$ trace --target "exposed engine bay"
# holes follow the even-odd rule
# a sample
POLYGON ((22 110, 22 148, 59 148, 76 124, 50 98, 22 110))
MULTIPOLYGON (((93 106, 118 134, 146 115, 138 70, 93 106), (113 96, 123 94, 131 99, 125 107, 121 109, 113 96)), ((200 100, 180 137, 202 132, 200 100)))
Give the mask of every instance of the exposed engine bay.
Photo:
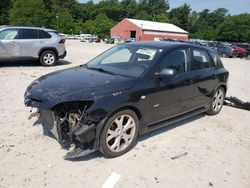
POLYGON ((58 140, 58 141, 62 147, 70 151, 66 154, 65 159, 70 159, 87 155, 95 151, 95 147, 96 127, 97 122, 89 119, 86 113, 86 109, 91 106, 92 102, 87 101, 81 102, 69 102, 60 104, 56 106, 49 110, 40 109, 36 112, 30 115, 29 119, 35 116, 37 116, 42 124, 45 135, 53 137, 58 140))

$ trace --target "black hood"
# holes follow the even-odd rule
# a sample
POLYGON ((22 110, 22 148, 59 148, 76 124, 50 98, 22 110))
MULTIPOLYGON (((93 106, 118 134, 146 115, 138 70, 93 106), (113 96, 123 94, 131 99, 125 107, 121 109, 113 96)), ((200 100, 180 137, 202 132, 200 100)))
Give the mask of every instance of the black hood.
MULTIPOLYGON (((76 67, 54 72, 43 76, 36 80, 32 82, 30 86, 27 89, 25 96, 26 100, 29 99, 43 103, 47 103, 46 106, 50 104, 56 104, 60 102, 68 101, 83 100, 94 100, 105 95, 111 95, 117 92, 125 90, 131 88, 134 79, 115 75, 113 75, 95 70, 90 70, 83 66, 78 66, 80 67, 76 67)), ((33 106, 31 105, 26 103, 27 106, 33 106)))

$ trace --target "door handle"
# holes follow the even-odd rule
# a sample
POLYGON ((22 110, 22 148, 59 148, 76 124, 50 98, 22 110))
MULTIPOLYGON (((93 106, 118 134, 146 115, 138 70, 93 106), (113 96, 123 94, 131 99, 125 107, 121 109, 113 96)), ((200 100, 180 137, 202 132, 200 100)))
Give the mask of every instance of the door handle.
POLYGON ((195 82, 194 81, 190 79, 183 82, 185 83, 183 84, 187 85, 191 85, 195 82))
POLYGON ((13 42, 9 43, 13 46, 17 46, 19 44, 15 42, 13 42))

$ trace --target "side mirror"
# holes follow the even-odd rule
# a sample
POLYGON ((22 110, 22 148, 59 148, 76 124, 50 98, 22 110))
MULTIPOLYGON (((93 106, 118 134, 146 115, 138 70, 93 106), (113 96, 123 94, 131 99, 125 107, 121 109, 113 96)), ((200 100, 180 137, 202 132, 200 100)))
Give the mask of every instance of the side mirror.
POLYGON ((172 68, 164 68, 166 69, 162 69, 160 72, 156 72, 155 74, 156 78, 170 78, 176 75, 177 74, 177 70, 172 68))

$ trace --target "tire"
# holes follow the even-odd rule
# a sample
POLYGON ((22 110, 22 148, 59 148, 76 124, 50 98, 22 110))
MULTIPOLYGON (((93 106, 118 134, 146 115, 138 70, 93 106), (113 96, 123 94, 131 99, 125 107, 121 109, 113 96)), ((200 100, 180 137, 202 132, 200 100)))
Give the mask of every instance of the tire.
POLYGON ((42 52, 39 59, 41 64, 46 67, 53 66, 56 64, 57 58, 56 54, 52 51, 49 50, 47 51, 42 52))
POLYGON ((224 102, 225 96, 225 92, 224 88, 220 87, 214 92, 214 93, 211 101, 209 105, 209 108, 207 112, 208 115, 214 115, 218 114, 221 110, 224 102))
POLYGON ((133 111, 129 110, 123 110, 116 113, 110 117, 105 125, 101 135, 100 142, 100 151, 107 157, 111 157, 111 158, 120 156, 124 154, 134 147, 135 144, 138 136, 139 126, 139 121, 137 116, 133 111), (127 126, 127 128, 124 127, 127 126))
POLYGON ((222 53, 221 56, 223 58, 228 58, 228 55, 226 53, 222 53))

